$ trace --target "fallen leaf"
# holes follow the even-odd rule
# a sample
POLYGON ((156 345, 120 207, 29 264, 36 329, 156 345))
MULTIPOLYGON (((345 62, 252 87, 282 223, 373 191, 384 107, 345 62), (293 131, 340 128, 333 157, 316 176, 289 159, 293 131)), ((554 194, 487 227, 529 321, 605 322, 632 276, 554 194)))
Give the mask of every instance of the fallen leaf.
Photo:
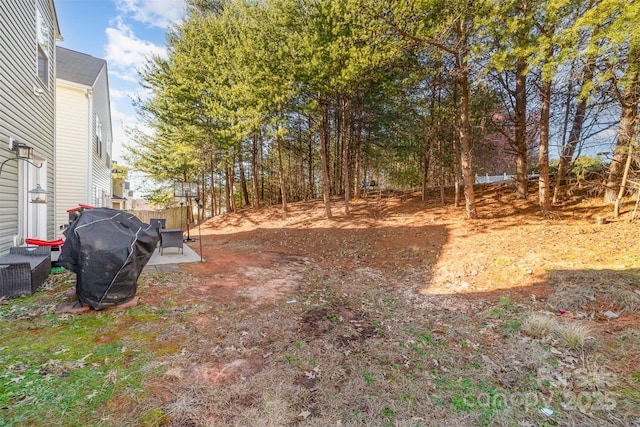
POLYGON ((298 416, 298 417, 304 419, 306 419, 312 414, 308 411, 302 411, 298 416))

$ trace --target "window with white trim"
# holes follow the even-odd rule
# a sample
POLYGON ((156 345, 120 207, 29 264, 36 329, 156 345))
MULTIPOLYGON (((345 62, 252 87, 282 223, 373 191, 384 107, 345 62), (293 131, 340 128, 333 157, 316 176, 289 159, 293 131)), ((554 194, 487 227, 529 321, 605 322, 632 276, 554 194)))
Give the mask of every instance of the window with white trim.
POLYGON ((49 25, 43 17, 39 9, 36 9, 36 25, 37 47, 37 75, 45 87, 49 88, 49 57, 50 41, 49 43, 50 32, 49 25))
POLYGON ((96 136, 96 153, 100 159, 103 155, 103 129, 102 124, 98 116, 96 114, 95 118, 96 136))

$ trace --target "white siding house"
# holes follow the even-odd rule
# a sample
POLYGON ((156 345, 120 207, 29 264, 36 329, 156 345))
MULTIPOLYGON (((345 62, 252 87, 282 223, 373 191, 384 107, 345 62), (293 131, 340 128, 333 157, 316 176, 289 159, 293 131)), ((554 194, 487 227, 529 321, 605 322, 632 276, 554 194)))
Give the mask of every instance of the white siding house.
POLYGON ((57 160, 55 169, 57 202, 56 207, 56 229, 59 237, 69 223, 67 210, 82 204, 100 207, 111 207, 111 157, 112 135, 107 64, 104 60, 58 46, 57 51, 57 67, 58 71, 56 83, 57 92, 56 107, 57 126, 56 131, 57 143, 56 152, 57 160))
POLYGON ((61 37, 53 0, 0 0, 0 97, 0 253, 6 252, 10 246, 23 244, 26 237, 51 240, 54 236, 54 213, 55 195, 54 191, 55 101, 56 55, 55 43, 61 37), (29 191, 37 187, 47 190, 47 203, 30 203, 29 191), (32 148, 32 159, 17 158, 17 152, 11 149, 19 143, 32 148))
POLYGON ((128 201, 127 197, 129 188, 129 182, 127 182, 125 178, 127 175, 127 169, 119 166, 116 161, 113 161, 112 172, 112 198, 111 200, 113 209, 126 210, 128 207, 128 201))

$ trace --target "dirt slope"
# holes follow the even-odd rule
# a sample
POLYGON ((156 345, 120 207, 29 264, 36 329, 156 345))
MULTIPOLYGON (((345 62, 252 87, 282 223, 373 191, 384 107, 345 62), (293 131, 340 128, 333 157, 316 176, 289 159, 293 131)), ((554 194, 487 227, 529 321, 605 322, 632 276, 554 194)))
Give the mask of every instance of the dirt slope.
POLYGON ((339 200, 334 205, 335 219, 326 220, 320 202, 291 203, 289 213, 273 207, 215 217, 190 232, 201 240, 190 244, 198 252, 202 243, 205 262, 181 266, 181 273, 145 274, 140 291, 142 304, 181 312, 186 324, 169 321, 159 340, 182 351, 162 362, 163 374, 152 382, 148 398, 130 410, 141 419, 161 407, 162 425, 629 425, 639 422, 640 372, 638 312, 640 308, 640 227, 625 218, 599 225, 595 219, 607 215, 609 208, 591 200, 576 198, 547 218, 538 213, 534 199, 517 202, 504 186, 478 191, 480 220, 467 221, 463 209, 421 200, 418 194, 394 194, 352 202, 350 216, 344 217, 339 200))

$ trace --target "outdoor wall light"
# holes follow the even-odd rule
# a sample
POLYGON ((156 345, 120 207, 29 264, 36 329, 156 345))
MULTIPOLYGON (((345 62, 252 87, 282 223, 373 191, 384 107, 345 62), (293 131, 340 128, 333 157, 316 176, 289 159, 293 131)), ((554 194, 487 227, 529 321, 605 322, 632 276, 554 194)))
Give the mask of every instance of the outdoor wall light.
POLYGON ((0 164, 0 175, 2 172, 2 170, 5 164, 6 163, 11 160, 23 160, 37 168, 42 168, 42 162, 38 165, 32 161, 33 157, 33 148, 23 143, 11 139, 11 145, 10 150, 15 152, 16 156, 13 158, 9 158, 4 161, 0 164))
POLYGON ((35 96, 42 96, 44 94, 44 90, 39 87, 35 85, 33 87, 33 92, 35 96))
POLYGON ((25 144, 16 141, 12 141, 12 146, 11 150, 16 152, 16 157, 20 159, 29 159, 29 160, 33 158, 33 148, 25 144))
MULTIPOLYGON (((42 168, 42 162, 38 165, 32 161, 33 157, 33 148, 23 143, 11 139, 11 145, 10 150, 15 152, 15 157, 7 159, 0 164, 0 175, 5 164, 6 163, 11 160, 21 160, 26 162, 37 168, 42 168)), ((27 192, 31 195, 31 203, 47 204, 47 191, 37 184, 37 187, 27 192)))
POLYGON ((46 204, 47 202, 47 194, 48 192, 39 185, 41 184, 37 184, 36 188, 32 189, 27 192, 31 195, 31 203, 46 204))

